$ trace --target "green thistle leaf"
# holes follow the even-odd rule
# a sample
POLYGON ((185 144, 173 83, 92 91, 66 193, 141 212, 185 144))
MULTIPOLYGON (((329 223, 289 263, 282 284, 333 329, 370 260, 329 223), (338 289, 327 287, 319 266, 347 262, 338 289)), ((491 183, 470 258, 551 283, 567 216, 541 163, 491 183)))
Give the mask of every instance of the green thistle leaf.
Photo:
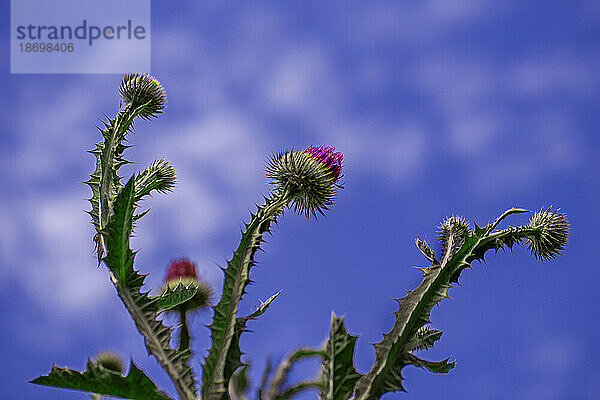
POLYGON ((192 369, 181 360, 189 358, 189 350, 178 351, 171 348, 169 344, 172 330, 155 319, 161 310, 157 307, 158 299, 149 297, 147 292, 142 292, 145 276, 138 273, 133 267, 135 254, 129 247, 129 240, 131 233, 133 216, 135 211, 134 192, 134 178, 132 176, 120 192, 114 202, 114 210, 104 234, 105 238, 107 253, 104 260, 112 273, 111 278, 118 294, 134 320, 137 328, 144 337, 147 350, 156 357, 158 361, 173 380, 176 388, 181 397, 186 400, 194 399, 196 389, 192 369))
POLYGON ((425 257, 433 264, 438 263, 435 253, 427 242, 426 239, 421 240, 420 238, 416 238, 415 243, 418 248, 425 257))
POLYGON ((432 347, 436 341, 440 339, 443 333, 441 330, 434 329, 427 325, 424 325, 418 330, 412 340, 408 343, 407 347, 410 351, 421 350, 425 350, 432 347))
POLYGON ((176 181, 176 172, 174 167, 167 161, 163 159, 159 159, 154 161, 148 168, 140 173, 135 179, 135 199, 137 201, 150 194, 154 190, 163 193, 169 192, 175 187, 176 181))
POLYGON ((228 386, 228 392, 230 400, 248 400, 245 394, 249 386, 247 371, 248 366, 241 366, 233 373, 228 386))
POLYGON ((347 333, 344 324, 343 316, 339 318, 332 312, 330 336, 325 346, 322 369, 323 386, 321 392, 321 398, 324 400, 345 400, 349 398, 354 389, 354 387, 361 375, 355 370, 353 362, 354 349, 356 344, 357 336, 353 336, 347 333))
POLYGON ((133 272, 134 254, 129 247, 129 239, 132 233, 133 217, 135 209, 134 188, 134 178, 132 177, 120 192, 115 201, 113 207, 114 211, 111 216, 104 232, 104 237, 106 242, 107 256, 103 259, 109 268, 118 278, 120 282, 125 282, 127 277, 133 272))
POLYGON ((406 362, 419 367, 425 368, 431 372, 436 373, 448 373, 451 369, 455 367, 455 362, 448 362, 449 358, 438 362, 434 362, 421 359, 411 354, 410 353, 406 362))
POLYGON ((81 372, 67 368, 61 368, 54 366, 49 374, 39 377, 29 382, 37 384, 85 391, 105 395, 118 396, 124 398, 136 400, 170 400, 171 398, 157 388, 154 382, 141 370, 131 361, 128 375, 124 376, 118 373, 94 363, 88 360, 86 371, 81 372))
POLYGON ((169 310, 174 308, 188 301, 193 298, 196 294, 198 290, 198 286, 192 283, 185 286, 183 282, 179 282, 174 288, 167 287, 164 292, 159 295, 158 299, 156 304, 159 309, 164 310, 169 310))

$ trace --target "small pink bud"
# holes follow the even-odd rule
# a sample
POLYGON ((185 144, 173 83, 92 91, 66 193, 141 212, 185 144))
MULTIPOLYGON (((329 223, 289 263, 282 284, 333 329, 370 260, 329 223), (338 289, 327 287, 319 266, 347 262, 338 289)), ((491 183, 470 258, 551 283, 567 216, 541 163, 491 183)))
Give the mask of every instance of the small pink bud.
POLYGON ((181 286, 188 287, 191 285, 197 289, 196 294, 190 299, 179 306, 179 309, 188 311, 205 308, 210 305, 210 299, 213 293, 212 287, 206 282, 199 279, 197 275, 195 264, 188 259, 182 258, 171 263, 168 269, 165 279, 165 284, 161 292, 164 293, 168 290, 173 290, 181 286))
POLYGON ((192 278, 197 279, 197 275, 195 266, 189 259, 182 258, 171 263, 168 269, 165 281, 166 282, 173 280, 178 280, 182 278, 192 278))

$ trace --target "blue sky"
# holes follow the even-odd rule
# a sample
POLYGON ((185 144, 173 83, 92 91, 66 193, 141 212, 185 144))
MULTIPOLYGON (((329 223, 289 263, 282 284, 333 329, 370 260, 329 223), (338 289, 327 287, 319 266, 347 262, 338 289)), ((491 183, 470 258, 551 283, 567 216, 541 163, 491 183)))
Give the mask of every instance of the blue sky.
MULTIPOLYGON (((444 376, 413 368, 405 368, 407 394, 388 394, 385 399, 423 399, 444 394, 446 399, 595 399, 600 393, 600 374, 595 366, 600 356, 597 285, 600 275, 596 260, 599 188, 598 170, 600 82, 600 8, 596 2, 435 0, 418 2, 252 2, 232 4, 214 1, 152 2, 152 73, 164 84, 169 100, 165 115, 151 123, 138 123, 129 157, 136 162, 129 174, 164 156, 178 169, 179 186, 171 195, 156 196, 143 204, 153 209, 141 222, 132 245, 139 250, 137 265, 150 275, 148 288, 158 288, 170 259, 185 256, 195 261, 202 276, 220 289, 220 269, 239 242, 241 223, 269 188, 264 184, 263 161, 276 149, 321 144, 333 145, 345 154, 345 185, 331 214, 317 222, 286 213, 268 241, 241 310, 246 311, 282 288, 284 292, 241 342, 254 367, 251 373, 256 386, 267 356, 276 361, 299 345, 320 346, 328 333, 331 311, 345 315, 349 332, 360 336, 354 358, 359 372, 367 372, 374 358, 373 343, 393 325, 394 301, 419 283, 420 272, 411 267, 426 264, 414 245, 415 236, 434 238, 437 224, 445 217, 457 213, 482 225, 512 205, 535 210, 548 204, 564 209, 573 229, 565 254, 553 262, 540 263, 520 249, 464 271, 461 283, 432 313, 433 326, 446 332, 433 350, 421 354, 428 359, 456 358, 458 367, 444 376)), ((102 269, 95 269, 86 201, 89 189, 83 184, 94 165, 87 151, 99 137, 95 127, 103 113, 115 114, 120 75, 10 75, 9 70, 9 4, 3 1, 1 78, 0 163, 0 294, 4 320, 0 330, 4 359, 0 383, 8 399, 85 399, 85 394, 24 384, 56 364, 81 369, 88 357, 109 348, 133 359, 171 394, 175 391, 153 359, 146 356, 142 341, 102 269)), ((209 312, 193 317, 193 340, 199 363, 207 352, 209 312)), ((319 366, 308 363, 294 370, 292 379, 314 377, 319 366)))

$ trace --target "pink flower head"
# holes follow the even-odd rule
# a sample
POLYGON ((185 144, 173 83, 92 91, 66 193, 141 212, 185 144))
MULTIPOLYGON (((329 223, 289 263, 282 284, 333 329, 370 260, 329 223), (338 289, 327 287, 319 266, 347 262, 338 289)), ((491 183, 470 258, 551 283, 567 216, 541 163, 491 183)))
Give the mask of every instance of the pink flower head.
POLYGON ((322 146, 313 146, 306 148, 303 152, 311 155, 315 157, 320 160, 323 165, 328 169, 331 174, 333 183, 337 182, 340 177, 342 172, 342 168, 343 154, 334 150, 336 149, 332 147, 322 146))
POLYGON ((197 279, 196 267, 190 260, 184 258, 172 262, 168 269, 167 274, 165 280, 167 282, 173 280, 178 280, 182 278, 190 278, 197 279))

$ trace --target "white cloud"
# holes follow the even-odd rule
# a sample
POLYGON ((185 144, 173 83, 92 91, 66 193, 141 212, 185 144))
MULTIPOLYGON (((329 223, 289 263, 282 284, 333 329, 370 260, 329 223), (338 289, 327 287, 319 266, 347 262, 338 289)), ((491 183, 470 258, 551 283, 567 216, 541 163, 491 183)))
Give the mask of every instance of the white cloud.
POLYGON ((544 339, 533 345, 530 352, 525 360, 526 364, 523 372, 529 376, 528 384, 523 387, 524 392, 522 398, 534 399, 563 398, 568 394, 570 377, 577 362, 580 358, 580 347, 577 342, 571 338, 561 337, 546 337, 540 336, 544 339))
POLYGON ((328 137, 328 142, 336 143, 344 155, 345 169, 348 175, 370 175, 386 180, 400 181, 414 178, 428 157, 427 147, 429 143, 429 138, 426 131, 415 123, 391 124, 370 124, 363 121, 350 120, 328 130, 326 126, 322 128, 323 136, 328 137))
MULTIPOLYGON (((210 59, 199 60, 198 73, 187 76, 185 82, 174 82, 177 93, 201 91, 203 116, 192 115, 180 121, 175 129, 163 136, 168 139, 157 141, 156 149, 173 161, 179 169, 192 165, 198 169, 209 167, 213 174, 228 171, 222 178, 230 185, 244 185, 248 191, 242 198, 247 198, 263 180, 262 168, 266 157, 281 143, 288 143, 284 133, 274 130, 269 118, 285 118, 306 129, 295 138, 299 146, 306 144, 323 144, 334 145, 344 153, 347 167, 368 174, 374 174, 383 178, 402 179, 413 177, 422 163, 423 147, 428 141, 425 130, 413 122, 377 121, 368 117, 357 118, 347 106, 353 88, 346 86, 339 75, 327 45, 317 40, 291 37, 277 15, 269 14, 251 23, 241 17, 240 37, 256 36, 256 30, 267 32, 277 44, 261 47, 258 41, 235 41, 225 51, 214 53, 210 59), (244 86, 255 94, 254 100, 248 104, 240 104, 230 86, 243 81, 244 86), (232 157, 223 157, 228 152, 232 157)), ((165 48, 177 47, 177 43, 185 42, 201 51, 204 44, 189 34, 175 31, 166 31, 155 35, 165 48), (177 42, 170 46, 170 40, 177 42)), ((366 83, 363 78, 357 85, 366 83)), ((372 68, 380 68, 377 63, 372 68)))
POLYGON ((535 144, 540 153, 540 161, 549 169, 569 169, 576 165, 581 161, 577 158, 584 158, 585 151, 582 147, 581 134, 573 122, 570 116, 562 110, 548 107, 532 117, 531 124, 532 130, 535 134, 536 140, 535 144))
POLYGON ((87 131, 93 131, 96 120, 86 120, 90 114, 90 108, 96 103, 91 91, 82 91, 77 83, 59 91, 43 90, 36 86, 25 87, 17 104, 22 104, 22 108, 18 109, 17 114, 14 118, 16 131, 14 135, 15 143, 14 147, 2 149, 0 161, 4 171, 13 175, 17 174, 20 181, 32 181, 37 180, 48 181, 63 176, 65 170, 72 166, 73 162, 81 157, 81 152, 86 136, 82 134, 82 127, 86 127, 87 131))
POLYGON ((493 12, 497 13, 500 7, 496 4, 480 0, 475 1, 469 0, 431 0, 426 2, 422 10, 422 16, 430 21, 432 25, 442 23, 451 24, 464 23, 464 21, 477 17, 480 18, 493 12))
POLYGON ((79 192, 37 197, 34 201, 24 203, 15 217, 25 226, 24 232, 29 240, 19 249, 24 253, 19 255, 13 254, 10 258, 13 268, 12 273, 18 277, 21 284, 32 298, 38 298, 42 307, 47 311, 56 310, 74 315, 80 314, 85 310, 100 306, 107 296, 113 295, 105 269, 95 269, 90 232, 86 215, 81 211, 84 205, 79 192))
POLYGON ((567 110, 556 106, 557 102, 563 102, 565 94, 584 101, 599 85, 590 70, 595 61, 584 61, 574 55, 559 57, 542 58, 534 62, 517 59, 510 66, 497 66, 478 58, 436 57, 422 60, 412 72, 417 76, 416 85, 428 93, 432 106, 431 111, 441 119, 443 143, 448 143, 449 155, 468 160, 468 168, 464 172, 474 178, 471 188, 480 195, 494 197, 501 191, 511 191, 523 187, 543 178, 552 172, 569 170, 585 159, 586 149, 581 147, 582 139, 573 115, 567 110), (529 104, 528 108, 516 108, 519 103, 529 104))
MULTIPOLYGON (((451 1, 447 2, 432 1, 418 7, 369 6, 368 10, 352 9, 347 22, 356 29, 349 29, 366 39, 365 43, 352 36, 355 46, 370 46, 369 40, 388 40, 408 25, 412 39, 420 34, 418 29, 429 31, 430 40, 422 56, 408 61, 403 80, 410 82, 431 102, 431 114, 440 116, 441 130, 435 132, 423 121, 389 117, 382 121, 380 116, 356 116, 348 102, 357 90, 384 88, 398 79, 398 75, 389 71, 383 60, 375 58, 365 60, 356 71, 356 79, 349 84, 348 77, 339 74, 335 56, 326 41, 307 35, 300 37, 292 35, 284 23, 286 17, 276 13, 258 12, 260 18, 240 18, 240 37, 257 37, 257 32, 266 32, 273 41, 269 47, 256 40, 234 40, 229 47, 213 55, 210 60, 201 60, 199 76, 189 86, 200 87, 202 82, 209 82, 210 89, 204 92, 204 104, 211 104, 216 108, 206 110, 207 115, 235 109, 234 121, 244 121, 232 129, 245 130, 243 124, 259 127, 258 135, 265 144, 255 156, 259 161, 270 151, 265 143, 278 141, 279 132, 273 132, 267 118, 281 115, 305 128, 304 140, 310 143, 334 144, 345 153, 347 169, 395 180, 415 177, 435 146, 443 146, 444 153, 460 158, 471 157, 468 173, 473 173, 483 186, 502 177, 507 180, 507 188, 520 186, 524 181, 540 179, 549 168, 569 168, 575 164, 573 154, 579 150, 575 138, 561 133, 535 132, 531 129, 546 129, 539 124, 521 128, 534 139, 544 135, 544 145, 527 154, 522 154, 518 147, 499 158, 499 144, 515 134, 514 118, 528 119, 510 108, 510 102, 535 94, 552 94, 566 90, 575 95, 584 95, 583 86, 591 82, 590 63, 570 56, 546 58, 532 61, 514 60, 513 65, 503 66, 473 55, 465 57, 443 51, 444 29, 505 12, 505 8, 482 2, 451 1), (241 104, 228 92, 233 82, 248 82, 247 88, 257 95, 252 105, 241 104), (483 168, 483 160, 497 163, 483 168), (398 25, 399 19, 408 23, 398 25)), ((203 40, 173 34, 173 40, 203 47, 203 40)), ((572 122, 567 114, 562 120, 561 132, 567 131, 572 122)), ((190 119, 189 126, 198 124, 190 119)), ((241 167, 232 175, 243 172, 241 167)))
POLYGON ((573 367, 574 362, 580 358, 580 347, 577 342, 571 338, 559 337, 547 337, 532 347, 531 352, 529 356, 530 368, 535 371, 560 375, 565 373, 573 367))
POLYGON ((454 29, 460 29, 472 22, 479 22, 491 17, 497 18, 506 11, 506 5, 498 2, 459 0, 429 0, 416 3, 376 3, 370 2, 360 6, 351 7, 346 10, 348 17, 341 26, 345 34, 349 34, 355 42, 364 45, 371 45, 375 43, 394 41, 400 41, 409 46, 415 46, 433 43, 442 39, 446 34, 454 29), (349 24, 348 28, 345 23, 349 24))
POLYGON ((152 202, 152 212, 160 218, 145 218, 141 224, 155 226, 155 232, 149 232, 141 226, 138 231, 143 239, 136 239, 135 243, 146 249, 152 248, 152 243, 158 243, 161 236, 166 235, 172 238, 185 243, 196 242, 218 229, 226 211, 224 202, 219 199, 218 195, 213 192, 205 181, 196 176, 189 174, 180 174, 178 179, 183 183, 174 192, 166 196, 164 200, 157 200, 152 202), (147 234, 156 234, 155 238, 149 238, 147 234), (153 224, 158 219, 159 224, 153 224))
POLYGON ((266 97, 271 107, 284 109, 298 114, 305 113, 308 118, 315 112, 323 111, 327 109, 337 109, 336 105, 341 101, 337 81, 327 51, 316 44, 316 43, 289 47, 276 59, 272 71, 268 74, 272 77, 265 85, 266 97))
POLYGON ((12 146, 1 149, 1 160, 3 179, 15 185, 19 194, 18 199, 7 198, 0 208, 4 227, 11 231, 6 234, 8 244, 0 249, 3 262, 3 278, 22 288, 27 294, 47 315, 75 317, 86 311, 100 307, 107 295, 112 295, 104 270, 95 268, 88 216, 82 211, 90 207, 82 198, 89 196, 85 186, 75 182, 65 182, 65 177, 71 177, 82 159, 90 161, 89 172, 93 167, 91 157, 82 152, 93 146, 84 142, 94 134, 96 119, 89 120, 90 110, 98 105, 93 87, 99 85, 87 79, 76 78, 66 87, 45 89, 35 85, 24 85, 19 93, 19 106, 13 118, 15 122, 14 141, 12 146), (81 90, 87 86, 91 90, 81 90))
POLYGON ((466 116, 450 123, 450 130, 449 134, 450 144, 450 148, 458 155, 472 156, 489 152, 495 138, 500 133, 502 122, 497 116, 481 114, 480 116, 475 113, 471 116, 466 116))
POLYGON ((414 79, 407 78, 409 82, 414 82, 418 89, 426 91, 431 99, 447 117, 459 117, 485 106, 485 101, 498 92, 499 79, 502 75, 501 71, 496 71, 484 61, 472 57, 466 58, 449 55, 429 57, 417 60, 410 71, 414 79))
POLYGON ((578 97, 586 97, 596 93, 595 89, 598 85, 598 79, 595 66, 588 60, 583 60, 571 55, 555 55, 550 57, 542 57, 534 59, 520 60, 509 73, 510 85, 519 96, 535 97, 541 99, 548 96, 569 94, 578 97))

